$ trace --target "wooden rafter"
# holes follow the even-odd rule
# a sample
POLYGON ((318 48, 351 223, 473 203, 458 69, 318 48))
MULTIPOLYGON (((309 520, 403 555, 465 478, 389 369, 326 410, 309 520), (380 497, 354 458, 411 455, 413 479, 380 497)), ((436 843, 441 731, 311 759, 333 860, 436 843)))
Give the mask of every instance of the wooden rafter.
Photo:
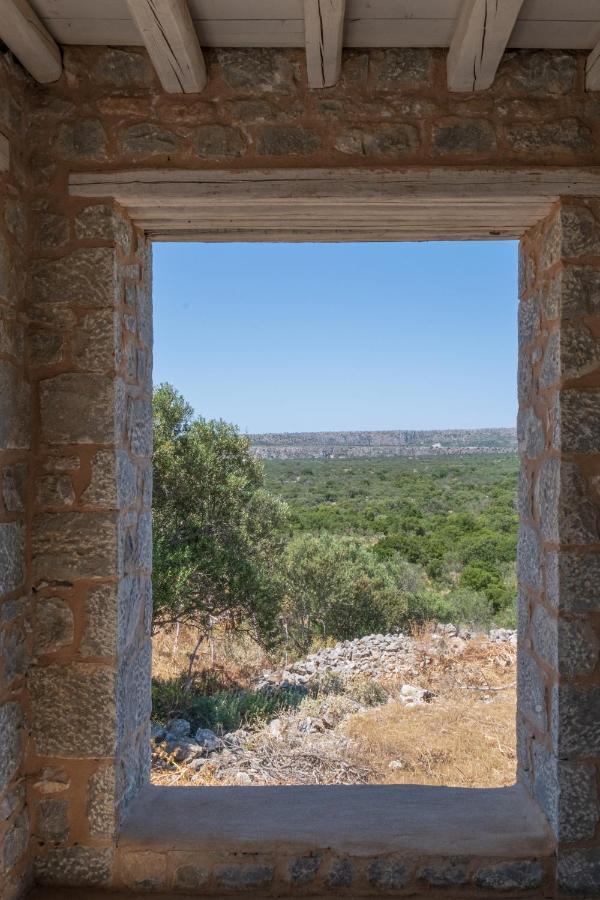
POLYGON ((206 67, 200 45, 186 0, 127 0, 128 7, 150 56, 163 88, 170 93, 194 93, 202 91, 206 85, 207 79, 206 67))
POLYGON ((447 59, 448 88, 452 91, 461 92, 481 91, 491 86, 522 6, 524 0, 463 0, 447 59))
POLYGON ((310 88, 322 88, 334 85, 340 77, 342 53, 345 6, 345 0, 304 0, 305 37, 308 83, 310 88))
POLYGON ((586 62, 586 90, 591 91, 595 91, 600 90, 600 40, 598 42, 588 56, 586 62))
POLYGON ((5 43, 35 80, 41 83, 50 83, 59 79, 62 73, 62 60, 61 51, 30 5, 26 0, 5 0, 0 5, 0 39, 5 43))

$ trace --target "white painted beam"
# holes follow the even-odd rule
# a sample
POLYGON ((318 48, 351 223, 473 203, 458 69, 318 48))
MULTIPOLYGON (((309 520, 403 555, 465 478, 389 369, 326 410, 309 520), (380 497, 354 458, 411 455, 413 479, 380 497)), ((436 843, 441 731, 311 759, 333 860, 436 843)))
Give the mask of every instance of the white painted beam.
POLYGON ((35 80, 41 83, 50 83, 58 80, 62 73, 62 57, 59 47, 26 0, 1 0, 0 5, 0 39, 5 43, 35 80))
POLYGON ((491 86, 521 9, 524 0, 464 0, 453 36, 447 58, 448 90, 458 92, 469 92, 483 90, 491 86))
POLYGON ((596 91, 600 90, 600 40, 598 42, 588 56, 586 62, 586 91, 596 91))
POLYGON ((186 0, 127 0, 128 7, 150 56, 163 88, 170 93, 196 93, 203 90, 207 82, 206 67, 200 45, 186 0))
POLYGON ((308 82, 310 88, 320 88, 332 86, 339 80, 341 69, 345 5, 345 0, 304 0, 305 28, 305 40, 308 82))

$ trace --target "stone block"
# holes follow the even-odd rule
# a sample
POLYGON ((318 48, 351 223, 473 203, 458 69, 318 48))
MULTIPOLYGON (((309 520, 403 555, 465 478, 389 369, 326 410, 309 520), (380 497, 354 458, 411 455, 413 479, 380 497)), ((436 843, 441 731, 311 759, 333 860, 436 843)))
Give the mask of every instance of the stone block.
POLYGON ((545 437, 543 424, 531 407, 519 409, 517 424, 517 430, 518 448, 521 455, 531 459, 535 458, 541 454, 545 448, 545 437))
POLYGON ((294 68, 291 61, 286 53, 279 50, 263 48, 244 49, 221 49, 217 51, 220 74, 228 87, 248 91, 253 95, 258 92, 281 93, 290 93, 295 90, 294 68))
POLYGON ((299 125, 272 125, 263 127, 258 131, 256 147, 259 156, 301 156, 316 153, 321 147, 321 138, 315 133, 299 125))
POLYGON ((548 153, 563 154, 575 151, 584 152, 591 152, 594 148, 594 139, 591 131, 586 124, 575 118, 568 118, 557 122, 528 124, 515 124, 506 128, 506 135, 508 143, 513 151, 526 154, 535 154, 548 153))
POLYGON ((24 376, 18 367, 8 361, 0 359, 0 449, 27 449, 30 444, 30 387, 24 380, 24 376))
POLYGON ((452 155, 456 156, 477 154, 494 151, 496 147, 496 140, 494 128, 489 121, 482 119, 466 119, 457 117, 439 121, 434 125, 433 134, 433 144, 434 152, 441 155, 452 155))
POLYGON ((522 715, 526 716, 535 727, 542 732, 546 731, 548 724, 546 701, 545 681, 542 672, 534 660, 523 647, 520 647, 517 658, 517 691, 519 699, 519 710, 522 715))
POLYGON ((534 796, 544 812, 557 839, 562 842, 569 842, 587 839, 593 837, 599 817, 595 769, 592 765, 585 763, 572 763, 560 760, 536 741, 534 747, 534 796))
POLYGON ((26 811, 23 811, 17 818, 13 825, 4 836, 2 848, 2 872, 5 874, 11 870, 19 861, 24 854, 28 846, 29 840, 29 819, 26 811))
POLYGON ((31 669, 29 676, 29 685, 32 709, 32 731, 36 752, 41 756, 69 758, 109 757, 114 754, 116 743, 116 727, 115 676, 111 668, 83 663, 73 663, 69 665, 56 665, 31 669))
POLYGON ((548 552, 545 559, 546 581, 546 590, 548 601, 556 608, 565 613, 579 613, 600 612, 600 554, 593 552, 579 554, 567 551, 548 552))
POLYGON ((524 348, 538 337, 540 332, 540 306, 536 297, 531 297, 521 300, 519 305, 518 312, 519 346, 524 348))
POLYGON ((72 847, 51 850, 44 855, 37 856, 35 866, 37 881, 42 884, 57 885, 64 887, 101 887, 110 881, 113 861, 113 849, 90 848, 77 845, 72 847))
POLYGON ((571 894, 580 894, 590 898, 600 894, 600 847, 589 847, 584 849, 559 853, 557 867, 557 875, 558 885, 561 890, 571 894))
POLYGON ((130 652, 120 665, 117 680, 118 730, 118 739, 120 744, 124 743, 128 734, 134 734, 146 723, 150 721, 151 707, 151 643, 148 638, 137 652, 130 652))
POLYGON ((18 809, 24 807, 26 800, 26 792, 24 779, 18 783, 14 785, 11 789, 4 791, 0 799, 0 822, 6 822, 13 816, 18 809))
POLYGON ((154 79, 154 74, 148 57, 145 53, 115 48, 105 48, 93 67, 92 75, 94 83, 109 85, 120 88, 129 89, 133 87, 147 87, 154 79))
POLYGON ((116 364, 116 354, 119 341, 118 321, 115 313, 111 310, 103 309, 88 313, 79 321, 77 329, 71 337, 71 355, 73 363, 78 369, 89 372, 113 372, 116 364))
POLYGON ((117 493, 117 451, 111 450, 99 450, 93 456, 91 462, 91 477, 89 485, 82 493, 82 502, 87 505, 97 505, 112 509, 118 508, 117 493))
POLYGON ((591 674, 595 669, 598 659, 598 641, 593 631, 585 621, 552 617, 542 606, 537 606, 532 617, 532 628, 533 646, 540 657, 563 676, 571 677, 591 674))
POLYGON ((105 131, 100 120, 87 118, 61 125, 53 148, 55 153, 61 158, 67 160, 99 160, 105 158, 107 140, 105 131))
POLYGON ((128 255, 131 250, 132 240, 132 230, 127 220, 110 205, 102 204, 96 204, 85 207, 77 216, 74 225, 76 238, 81 240, 90 239, 98 239, 116 242, 123 252, 128 255))
POLYGON ((96 838, 105 838, 112 837, 115 831, 116 822, 115 805, 115 780, 113 767, 109 765, 99 770, 89 779, 86 810, 90 835, 96 838))
POLYGON ((318 873, 322 858, 320 854, 310 854, 312 855, 299 857, 290 861, 288 868, 288 879, 291 884, 297 886, 303 886, 312 883, 315 879, 318 873))
POLYGON ((93 247, 75 250, 59 259, 39 260, 33 265, 32 280, 33 303, 66 303, 91 308, 113 307, 115 303, 115 250, 108 247, 93 247))
POLYGON ((539 376, 539 387, 544 390, 549 388, 560 380, 561 376, 561 358, 560 354, 561 346, 561 334, 559 330, 555 329, 550 334, 546 343, 543 353, 539 376))
POLYGON ((419 133, 415 126, 407 124, 399 124, 395 125, 381 125, 372 129, 353 129, 343 133, 336 139, 335 148, 342 153, 364 156, 378 156, 395 158, 412 154, 420 146, 419 133))
POLYGON ((113 583, 89 588, 85 603, 85 625, 81 643, 81 651, 84 655, 98 657, 112 656, 116 653, 117 643, 117 588, 113 583))
POLYGON ((598 508, 588 494, 587 486, 577 465, 549 457, 541 466, 534 489, 534 501, 540 523, 541 532, 544 539, 551 542, 561 542, 575 545, 593 543, 598 540, 598 508))
POLYGON ((55 214, 45 211, 36 212, 35 219, 35 241, 41 249, 57 249, 64 246, 69 242, 70 232, 70 223, 67 216, 55 214))
POLYGON ((544 870, 541 864, 535 860, 521 860, 510 862, 504 862, 480 868, 475 874, 475 884, 480 888, 488 890, 515 891, 532 889, 540 886, 544 878, 544 870))
POLYGON ((111 443, 115 441, 115 423, 116 387, 112 378, 104 375, 94 374, 64 373, 42 381, 40 385, 41 423, 43 439, 50 444, 103 443, 111 443))
POLYGON ((560 449, 566 453, 588 453, 593 454, 600 453, 600 394, 590 392, 574 390, 565 390, 559 394, 559 433, 560 449))
POLYGON ((410 880, 411 874, 405 863, 391 859, 376 859, 368 866, 367 873, 367 878, 370 885, 380 890, 393 891, 400 890, 406 886, 410 880))
POLYGON ((25 674, 29 661, 24 631, 21 627, 13 626, 13 627, 0 632, 0 665, 3 670, 5 686, 9 687, 15 679, 25 674))
POLYGON ((326 885, 331 888, 339 888, 350 887, 354 881, 355 873, 354 866, 351 860, 347 858, 343 858, 334 860, 326 876, 325 881, 326 885))
POLYGON ((376 89, 396 91, 400 87, 408 87, 412 89, 431 85, 433 74, 433 55, 431 50, 423 48, 390 48, 370 55, 371 67, 374 71, 376 89))
POLYGON ((117 636, 119 653, 123 653, 127 648, 141 643, 140 639, 146 636, 149 632, 148 624, 152 609, 152 600, 151 581, 149 576, 141 576, 137 575, 126 576, 120 580, 118 591, 118 627, 117 636))
POLYGON ((48 798, 41 801, 38 806, 36 835, 44 840, 56 843, 64 842, 68 839, 69 833, 69 822, 68 818, 69 802, 64 799, 48 798))
POLYGON ((29 358, 33 366, 47 366, 54 365, 62 361, 64 354, 64 336, 47 330, 37 330, 30 333, 28 342, 29 358))
POLYGON ((579 378, 597 369, 600 365, 600 342, 593 335, 589 328, 584 323, 564 323, 560 336, 560 366, 562 378, 579 378))
POLYGON ((593 266, 585 266, 565 265, 561 276, 561 316, 565 319, 571 319, 587 315, 596 316, 600 315, 600 270, 593 266))
POLYGON ((21 586, 24 576, 24 526, 19 522, 0 523, 0 595, 12 592, 21 586))
POLYGON ((2 474, 2 499, 6 510, 11 513, 24 511, 25 506, 27 467, 27 463, 17 463, 4 467, 2 474))
POLYGON ((60 474, 56 475, 45 475, 40 478, 38 482, 38 504, 43 507, 65 507, 72 506, 76 498, 72 480, 70 476, 66 474, 60 474))
POLYGON ((129 397, 127 403, 127 434, 132 453, 137 456, 150 457, 152 453, 153 434, 151 401, 143 398, 129 397))
POLYGON ((127 127, 121 137, 121 146, 124 153, 132 156, 141 157, 166 156, 179 152, 182 147, 182 140, 178 135, 151 122, 145 122, 127 127))
POLYGON ((240 157, 246 152, 247 142, 242 132, 238 128, 230 126, 205 124, 198 127, 194 135, 194 144, 195 152, 201 159, 215 159, 240 157))
POLYGON ((104 578, 117 573, 117 527, 114 513, 63 512, 41 514, 35 518, 33 528, 32 555, 32 574, 35 581, 62 581, 71 582, 84 578, 104 578))
POLYGON ((516 93, 531 96, 538 95, 544 97, 546 95, 565 96, 575 89, 577 74, 577 61, 574 54, 547 50, 536 50, 534 51, 519 51, 505 54, 499 68, 495 86, 499 93, 516 93))
POLYGON ((436 888, 449 887, 459 887, 468 883, 469 878, 468 873, 468 860, 463 858, 450 858, 436 863, 430 864, 420 869, 417 874, 419 879, 425 881, 431 886, 436 888))
POLYGON ((207 884, 209 877, 209 872, 205 869, 198 865, 190 863, 177 867, 174 873, 174 884, 175 888, 183 891, 185 890, 191 892, 202 888, 207 884))
POLYGON ((217 887, 226 890, 254 890, 267 889, 272 883, 274 876, 274 869, 271 865, 249 864, 247 865, 236 865, 220 866, 215 869, 215 876, 217 887))
POLYGON ((0 706, 0 795, 5 791, 9 783, 15 776, 20 766, 22 751, 22 738, 23 718, 21 708, 17 702, 8 702, 0 706))
POLYGON ((539 538, 535 529, 524 523, 520 523, 517 552, 517 567, 519 583, 537 590, 541 588, 542 581, 541 572, 541 554, 539 538))
POLYGON ((70 605, 64 600, 58 597, 40 598, 36 603, 35 616, 34 649, 36 654, 52 653, 72 644, 74 637, 74 617, 70 605))
POLYGON ((578 685, 562 683, 553 687, 552 704, 552 731, 555 750, 562 758, 589 757, 600 755, 600 687, 595 685, 578 685))

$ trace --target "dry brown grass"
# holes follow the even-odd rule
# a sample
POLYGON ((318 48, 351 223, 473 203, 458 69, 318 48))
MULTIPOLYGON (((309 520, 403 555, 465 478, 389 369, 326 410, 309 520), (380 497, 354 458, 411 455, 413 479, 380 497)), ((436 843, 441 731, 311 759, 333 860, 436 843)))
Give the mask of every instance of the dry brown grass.
POLYGON ((494 645, 482 640, 470 641, 459 655, 431 652, 431 642, 427 634, 423 634, 416 667, 417 683, 434 691, 438 697, 431 703, 409 708, 396 701, 351 717, 345 724, 345 731, 356 743, 355 758, 369 763, 375 774, 370 780, 379 783, 414 783, 468 787, 497 787, 514 783, 516 762, 515 749, 515 648, 505 644, 494 645))
MULTIPOLYGON (((213 639, 202 644, 194 668, 194 674, 211 673, 225 685, 245 687, 263 669, 269 667, 271 663, 257 643, 247 636, 221 628, 215 629, 213 639)), ((178 634, 173 630, 158 632, 153 638, 153 656, 152 675, 164 680, 175 679, 188 670, 189 656, 195 645, 196 633, 194 629, 182 626, 178 634)))

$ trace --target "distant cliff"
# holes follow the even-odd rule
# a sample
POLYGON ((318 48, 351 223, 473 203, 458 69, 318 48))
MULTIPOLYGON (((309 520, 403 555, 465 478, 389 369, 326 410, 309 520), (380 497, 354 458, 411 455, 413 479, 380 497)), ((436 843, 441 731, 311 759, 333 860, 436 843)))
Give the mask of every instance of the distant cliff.
POLYGON ((515 452, 517 447, 516 429, 507 428, 487 429, 462 429, 431 431, 361 431, 278 433, 249 435, 253 451, 256 456, 263 458, 338 458, 449 455, 472 453, 482 453, 515 452))

